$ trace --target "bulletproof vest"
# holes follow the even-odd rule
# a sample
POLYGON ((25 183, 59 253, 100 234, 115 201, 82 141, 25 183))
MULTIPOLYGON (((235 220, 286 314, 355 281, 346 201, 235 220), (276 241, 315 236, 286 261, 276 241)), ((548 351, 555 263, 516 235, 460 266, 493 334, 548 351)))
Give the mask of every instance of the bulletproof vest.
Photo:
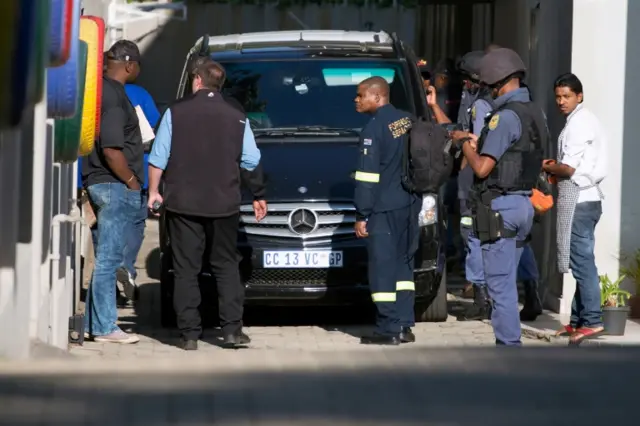
MULTIPOLYGON (((474 190, 478 192, 490 191, 498 195, 520 191, 528 191, 535 187, 540 173, 543 156, 543 147, 547 145, 548 134, 544 116, 541 109, 531 102, 509 102, 493 112, 492 116, 503 110, 510 109, 520 118, 522 132, 520 138, 512 144, 508 150, 504 153, 487 178, 483 179, 474 178, 474 190)), ((478 141, 478 152, 480 152, 490 130, 487 122, 478 141)))
POLYGON ((172 132, 170 157, 164 175, 164 202, 167 210, 177 213, 205 217, 226 217, 238 212, 241 198, 240 183, 240 164, 245 124, 245 117, 243 113, 226 102, 218 92, 207 90, 201 90, 171 106, 172 132))

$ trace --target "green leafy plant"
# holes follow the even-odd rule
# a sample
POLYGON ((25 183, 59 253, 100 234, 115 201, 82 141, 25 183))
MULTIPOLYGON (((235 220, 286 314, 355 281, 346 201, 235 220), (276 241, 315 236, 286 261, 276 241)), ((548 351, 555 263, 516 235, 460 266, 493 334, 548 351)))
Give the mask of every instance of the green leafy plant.
POLYGON ((620 307, 624 306, 631 295, 629 292, 620 288, 620 284, 627 276, 621 273, 617 280, 613 281, 606 274, 600 276, 601 294, 601 306, 606 307, 620 307))
POLYGON ((636 290, 636 294, 640 296, 640 249, 637 249, 633 258, 629 261, 627 265, 621 268, 621 273, 630 278, 634 282, 636 290))

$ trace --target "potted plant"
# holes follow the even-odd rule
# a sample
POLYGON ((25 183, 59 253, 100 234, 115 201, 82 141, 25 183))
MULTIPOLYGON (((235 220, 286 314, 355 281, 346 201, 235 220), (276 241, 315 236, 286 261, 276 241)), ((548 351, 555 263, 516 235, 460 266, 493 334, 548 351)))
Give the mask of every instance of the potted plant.
POLYGON ((629 262, 627 266, 620 269, 622 273, 633 281, 635 285, 635 295, 631 296, 629 300, 629 305, 631 309, 631 318, 640 318, 640 249, 636 250, 634 258, 629 262))
POLYGON ((605 330, 608 335, 614 335, 619 336, 624 335, 626 324, 630 309, 626 304, 626 300, 632 295, 628 292, 620 288, 620 283, 625 279, 625 275, 621 274, 616 281, 612 281, 606 274, 600 276, 601 292, 601 302, 603 314, 603 321, 605 330))

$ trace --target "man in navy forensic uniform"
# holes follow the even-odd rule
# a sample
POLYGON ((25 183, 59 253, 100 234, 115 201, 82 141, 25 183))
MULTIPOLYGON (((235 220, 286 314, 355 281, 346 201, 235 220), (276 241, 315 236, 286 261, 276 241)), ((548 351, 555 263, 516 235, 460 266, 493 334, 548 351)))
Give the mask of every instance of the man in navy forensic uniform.
POLYGON ((480 242, 482 252, 484 276, 493 306, 492 319, 497 345, 521 346, 521 333, 516 282, 518 263, 532 226, 534 211, 529 199, 532 190, 536 185, 548 136, 545 118, 541 109, 531 103, 528 89, 520 86, 526 71, 523 61, 514 50, 500 48, 487 53, 482 59, 480 69, 480 80, 492 90, 495 108, 479 138, 474 135, 455 140, 460 144, 468 165, 474 172, 474 180, 469 196, 473 218, 474 233, 480 242))
POLYGON ((357 217, 355 229, 358 238, 367 238, 369 261, 368 273, 372 299, 377 308, 376 329, 372 335, 362 337, 361 344, 394 345, 416 341, 411 329, 415 321, 414 312, 415 288, 413 277, 414 254, 417 248, 418 222, 417 197, 408 193, 401 184, 402 172, 402 155, 404 143, 412 123, 408 113, 397 109, 389 103, 389 85, 382 77, 371 77, 360 83, 355 101, 357 112, 372 114, 372 119, 362 130, 360 141, 360 156, 356 174, 355 204, 357 217))

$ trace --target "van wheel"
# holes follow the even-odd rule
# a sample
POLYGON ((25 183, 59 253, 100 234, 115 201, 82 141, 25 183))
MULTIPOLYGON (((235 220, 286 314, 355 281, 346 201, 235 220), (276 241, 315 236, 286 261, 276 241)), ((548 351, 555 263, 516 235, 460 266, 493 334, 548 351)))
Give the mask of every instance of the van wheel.
POLYGON ((447 320, 448 316, 447 293, 447 278, 446 267, 443 271, 441 280, 435 298, 429 303, 424 303, 416 304, 415 313, 417 321, 422 322, 443 322, 447 320))

